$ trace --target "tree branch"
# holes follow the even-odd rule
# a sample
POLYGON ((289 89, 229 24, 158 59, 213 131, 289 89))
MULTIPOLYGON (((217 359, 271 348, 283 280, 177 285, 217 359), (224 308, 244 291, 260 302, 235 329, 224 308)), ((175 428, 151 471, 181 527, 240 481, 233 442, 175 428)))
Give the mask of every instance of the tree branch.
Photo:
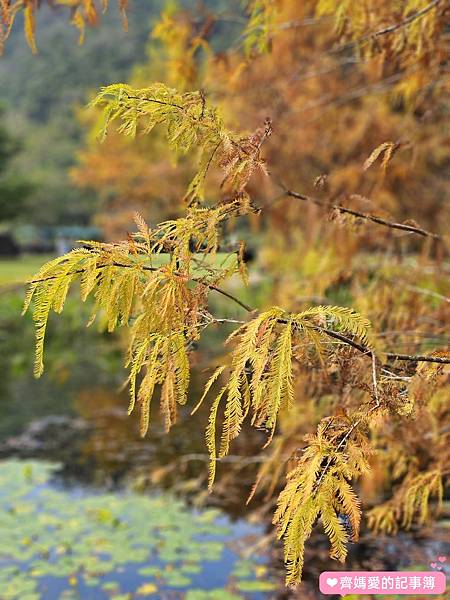
MULTIPOLYGON (((430 355, 412 355, 388 352, 382 352, 386 357, 392 359, 414 362, 430 362, 444 364, 450 364, 450 358, 430 355)), ((373 350, 370 348, 357 342, 338 332, 318 326, 314 326, 315 329, 321 331, 327 335, 344 343, 354 348, 364 355, 373 355, 373 350)), ((223 289, 213 284, 206 282, 199 278, 191 278, 192 281, 209 289, 213 290, 234 302, 250 314, 256 310, 235 296, 223 289)), ((97 266, 98 270, 112 265, 120 268, 132 268, 136 265, 125 264, 117 262, 97 266)), ((54 279, 58 276, 50 276, 47 278, 32 280, 28 282, 30 284, 43 282, 54 279)), ((141 265, 141 269, 145 271, 158 271, 160 268, 141 265)), ((83 273, 84 269, 78 269, 66 274, 66 276, 83 273)), ((217 322, 226 321, 218 319, 217 322)), ((176 275, 182 275, 175 272, 176 275)))
POLYGON ((284 190, 286 195, 304 201, 310 202, 324 208, 331 208, 343 214, 348 214, 393 229, 405 231, 409 233, 413 233, 425 237, 430 237, 434 239, 441 240, 441 236, 417 226, 410 225, 388 221, 378 216, 362 212, 337 204, 328 204, 317 199, 286 188, 280 181, 279 184, 284 190))
MULTIPOLYGON (((191 281, 215 291, 232 300, 248 312, 252 312, 254 309, 233 295, 213 284, 208 283, 199 278, 191 278, 191 281)), ((133 268, 137 265, 129 264, 125 264, 114 261, 114 262, 101 265, 97 265, 96 269, 101 269, 109 266, 113 266, 121 268, 133 268)), ((30 284, 42 283, 44 282, 56 279, 58 276, 55 275, 44 278, 31 280, 26 283, 30 284)), ((139 267, 145 271, 156 272, 160 268, 143 265, 139 267)), ((69 276, 83 273, 85 269, 78 269, 65 274, 69 276)), ((175 272, 175 275, 181 276, 183 274, 175 272)))
POLYGON ((351 346, 356 349, 360 352, 364 354, 371 354, 372 350, 369 348, 356 342, 342 334, 337 332, 333 330, 329 330, 319 326, 317 326, 314 328, 321 331, 330 337, 334 338, 346 344, 351 346))
POLYGON ((343 44, 339 46, 333 51, 334 53, 339 52, 353 48, 359 44, 375 38, 390 34, 410 25, 411 23, 424 16, 429 12, 440 4, 442 0, 432 0, 428 5, 407 17, 401 21, 385 27, 373 32, 368 33, 355 40, 343 44))
POLYGON ((410 355, 390 352, 386 352, 383 354, 389 358, 394 359, 415 362, 430 362, 444 364, 450 364, 450 358, 430 355, 410 355))
MULTIPOLYGON (((450 364, 450 358, 430 355, 412 355, 389 352, 382 352, 382 354, 388 358, 413 362, 430 362, 444 364, 450 364)), ((315 328, 327 334, 328 336, 339 340, 346 344, 351 346, 363 354, 372 354, 372 350, 368 347, 360 344, 340 333, 317 326, 315 328)))
POLYGON ((210 289, 215 291, 232 300, 248 312, 253 312, 254 309, 245 303, 229 293, 222 289, 212 284, 208 284, 196 279, 192 280, 204 285, 210 289))
POLYGON ((393 24, 377 31, 373 33, 367 35, 366 39, 373 37, 377 37, 388 34, 392 33, 402 28, 407 26, 416 20, 422 17, 429 12, 439 4, 442 0, 432 0, 429 4, 422 9, 412 14, 399 23, 393 24))

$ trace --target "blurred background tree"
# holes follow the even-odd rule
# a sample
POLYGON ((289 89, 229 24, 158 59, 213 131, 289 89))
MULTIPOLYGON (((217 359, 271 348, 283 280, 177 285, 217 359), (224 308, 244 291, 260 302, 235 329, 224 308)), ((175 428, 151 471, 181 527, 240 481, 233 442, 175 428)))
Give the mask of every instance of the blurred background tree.
POLYGON ((19 154, 22 148, 18 139, 13 137, 6 126, 3 111, 0 111, 0 223, 11 221, 23 213, 26 199, 31 193, 32 187, 29 181, 13 167, 13 161, 19 154))

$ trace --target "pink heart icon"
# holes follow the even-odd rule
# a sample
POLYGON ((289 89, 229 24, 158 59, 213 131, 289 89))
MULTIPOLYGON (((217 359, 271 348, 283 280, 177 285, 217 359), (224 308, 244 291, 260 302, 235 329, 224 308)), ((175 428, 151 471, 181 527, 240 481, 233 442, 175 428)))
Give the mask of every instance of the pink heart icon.
POLYGON ((326 581, 327 585, 331 587, 334 587, 338 582, 337 578, 327 578, 326 581))
POLYGON ((447 558, 446 560, 446 556, 439 556, 438 559, 438 561, 442 563, 446 562, 447 558))
POLYGON ((437 567, 437 563, 433 562, 431 564, 430 562, 430 567, 434 569, 437 567))

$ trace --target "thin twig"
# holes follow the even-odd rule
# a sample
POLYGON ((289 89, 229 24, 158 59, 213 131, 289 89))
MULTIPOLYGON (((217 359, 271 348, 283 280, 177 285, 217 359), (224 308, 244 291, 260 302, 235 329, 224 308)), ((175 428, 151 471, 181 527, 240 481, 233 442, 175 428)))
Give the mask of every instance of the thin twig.
POLYGON ((267 457, 261 456, 253 456, 245 457, 237 455, 229 455, 222 457, 218 457, 211 459, 210 455, 206 453, 191 453, 180 456, 178 460, 181 462, 198 461, 202 461, 209 462, 212 460, 214 460, 218 462, 223 462, 238 463, 242 465, 265 462, 267 461, 267 457))
POLYGON ((330 52, 332 53, 338 53, 355 47, 362 43, 384 35, 388 35, 408 26, 415 21, 425 15, 440 4, 441 0, 432 0, 428 5, 405 18, 404 20, 385 27, 374 32, 370 32, 353 41, 343 44, 330 52))
POLYGON ((396 374, 384 367, 381 370, 382 372, 387 374, 391 380, 392 379, 406 381, 410 381, 412 377, 408 376, 400 376, 396 374))
POLYGON ((380 404, 378 392, 377 378, 376 371, 376 357, 374 352, 372 350, 371 354, 372 366, 372 372, 373 390, 374 398, 376 402, 376 403, 377 408, 380 404))
POLYGON ((450 303, 450 297, 441 294, 432 290, 427 289, 405 283, 402 282, 402 286, 406 289, 413 291, 420 294, 427 295, 434 298, 445 301, 445 302, 450 303))
POLYGON ((246 321, 233 319, 223 318, 213 318, 207 323, 208 325, 213 324, 222 324, 226 323, 231 324, 239 324, 241 325, 246 323, 246 321))
POLYGON ((286 195, 304 201, 310 202, 324 208, 331 208, 343 214, 347 214, 385 226, 394 229, 400 230, 435 239, 441 239, 440 235, 426 230, 420 227, 406 224, 389 221, 377 216, 359 211, 337 204, 328 204, 317 199, 286 188, 280 181, 279 184, 284 190, 286 195))
MULTIPOLYGON (((192 281, 207 288, 215 291, 232 300, 243 308, 248 312, 252 312, 254 310, 242 301, 223 289, 213 284, 205 282, 200 278, 191 278, 192 281)), ((109 266, 113 266, 121 268, 134 268, 138 265, 132 264, 125 264, 114 261, 114 262, 96 266, 97 269, 105 268, 109 266)), ((60 276, 49 276, 45 278, 31 280, 26 283, 30 284, 41 283, 55 279, 60 276)), ((160 268, 143 265, 139 265, 139 266, 141 270, 154 272, 159 270, 160 268)), ((85 269, 78 269, 65 274, 65 276, 69 276, 83 273, 85 269)), ((182 274, 175 272, 174 275, 182 276, 182 274)))

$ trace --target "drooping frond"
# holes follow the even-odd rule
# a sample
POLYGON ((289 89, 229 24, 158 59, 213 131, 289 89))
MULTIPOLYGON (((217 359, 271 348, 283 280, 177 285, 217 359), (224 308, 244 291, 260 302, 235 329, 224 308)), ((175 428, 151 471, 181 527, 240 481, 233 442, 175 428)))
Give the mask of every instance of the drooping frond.
POLYGON ((45 332, 50 311, 61 313, 70 286, 76 278, 81 280, 81 297, 83 301, 92 293, 95 298, 96 313, 101 311, 103 322, 108 331, 113 331, 117 326, 127 324, 130 318, 134 301, 139 292, 139 283, 143 282, 142 260, 137 260, 131 256, 125 246, 117 246, 105 251, 106 247, 99 246, 91 249, 78 248, 48 263, 30 280, 24 306, 24 313, 33 299, 33 316, 36 326, 37 338, 36 361, 36 375, 41 376, 43 368, 42 355, 45 332))
MULTIPOLYGON (((332 499, 328 494, 324 494, 325 500, 320 505, 320 514, 325 533, 329 539, 331 546, 330 557, 344 562, 347 554, 347 547, 348 537, 344 527, 340 520, 332 499)), ((332 487, 330 491, 336 491, 332 487)))
MULTIPOLYGON (((294 393, 292 365, 294 358, 302 360, 306 351, 312 349, 322 361, 329 339, 321 326, 332 327, 352 334, 362 340, 366 339, 370 323, 356 312, 346 308, 329 306, 313 308, 297 314, 290 314, 277 307, 262 313, 235 331, 227 341, 236 343, 231 355, 231 363, 224 390, 224 410, 219 458, 228 454, 231 441, 237 437, 247 413, 251 413, 251 423, 258 428, 262 428, 269 432, 268 445, 273 438, 279 413, 290 409, 294 400, 294 393)), ((202 400, 216 379, 225 372, 221 367, 208 382, 202 400)), ((344 493, 344 499, 350 503, 350 495, 344 493)), ((356 528, 356 517, 353 513, 352 518, 356 528)))
MULTIPOLYGON (((33 53, 37 53, 37 48, 35 36, 35 24, 36 12, 42 3, 38 0, 1 0, 0 5, 0 53, 4 43, 9 35, 17 14, 23 11, 24 19, 24 32, 26 40, 33 53)), ((98 23, 101 11, 107 11, 109 0, 52 0, 51 4, 60 7, 66 7, 70 8, 70 23, 80 31, 80 35, 79 42, 82 43, 84 39, 84 34, 86 26, 92 26, 98 23)), ((121 13, 124 26, 126 29, 126 11, 129 0, 117 0, 120 13, 121 13)))
MULTIPOLYGON (((248 378, 247 369, 251 367, 257 356, 261 331, 262 326, 274 327, 283 312, 280 308, 275 308, 270 311, 263 313, 239 329, 232 335, 232 339, 237 339, 238 343, 233 353, 230 376, 226 386, 227 394, 220 450, 220 456, 225 456, 228 452, 230 443, 239 433, 242 425, 244 398, 243 393, 244 379, 248 378)), ((268 364, 269 356, 264 363, 268 364)))
POLYGON ((220 376, 226 368, 223 364, 222 366, 217 367, 205 386, 204 391, 199 401, 190 414, 193 414, 199 409, 207 395, 212 386, 215 382, 220 376))
POLYGON ((78 277, 84 270, 90 268, 92 262, 96 263, 97 257, 92 256, 89 252, 83 249, 79 249, 57 258, 44 265, 38 272, 29 286, 25 299, 23 313, 28 309, 30 303, 34 298, 33 318, 36 330, 36 346, 34 374, 37 378, 43 373, 43 354, 45 337, 49 315, 52 310, 58 313, 62 311, 69 287, 74 278, 78 277))
POLYGON ((361 518, 360 502, 353 489, 344 476, 340 474, 338 485, 338 498, 344 510, 344 514, 348 517, 351 527, 351 541, 358 541, 361 518))
POLYGON ((439 513, 443 498, 443 475, 440 469, 436 469, 414 475, 408 474, 392 498, 386 502, 371 509, 368 514, 368 526, 375 531, 390 534, 396 534, 399 528, 410 529, 415 521, 422 526, 429 518, 433 511, 439 513), (434 498, 434 506, 429 507, 434 498))
POLYGON ((216 449, 216 423, 219 404, 227 388, 223 387, 218 394, 213 402, 208 421, 208 425, 206 429, 206 443, 210 456, 209 470, 208 485, 208 489, 211 491, 214 482, 216 469, 216 460, 217 456, 216 449))
POLYGON ((266 427, 270 429, 272 438, 275 429, 277 416, 281 407, 284 406, 289 409, 293 402, 294 393, 293 388, 292 363, 292 324, 289 320, 283 328, 283 330, 278 339, 270 366, 270 370, 268 390, 271 405, 266 423, 266 427))
POLYGON ((140 406, 141 415, 140 422, 140 436, 145 436, 148 430, 150 417, 150 405, 157 382, 162 384, 162 363, 158 360, 160 348, 164 345, 165 340, 161 335, 156 338, 148 358, 146 372, 142 380, 138 393, 138 402, 140 406))
MULTIPOLYGON (((148 430, 150 419, 150 406, 157 385, 161 386, 160 410, 165 422, 167 432, 176 421, 176 405, 186 403, 190 376, 190 371, 187 347, 187 340, 181 331, 158 333, 148 330, 147 337, 139 338, 135 344, 135 348, 130 350, 132 356, 129 360, 130 374, 130 395, 129 414, 133 409, 137 400, 141 413, 140 435, 144 437, 148 430), (138 388, 136 381, 138 374, 144 370, 144 375, 138 388)), ((139 324, 133 324, 134 334, 138 336, 139 328, 146 327, 141 319, 139 324)))
POLYGON ((348 480, 360 476, 361 470, 350 463, 348 450, 356 442, 350 438, 345 447, 340 447, 328 438, 329 421, 319 424, 316 436, 307 436, 308 444, 296 466, 287 476, 286 486, 279 496, 277 509, 274 516, 274 523, 277 527, 279 538, 283 538, 285 559, 287 570, 287 585, 294 586, 300 581, 303 566, 305 542, 310 536, 316 521, 320 518, 325 532, 330 542, 330 556, 341 561, 346 560, 348 539, 357 540, 361 514, 359 501, 348 480), (351 532, 346 527, 346 519, 350 522, 351 532))
POLYGON ((37 48, 35 38, 35 15, 34 13, 36 4, 28 1, 24 8, 24 32, 26 40, 33 54, 37 54, 37 48))

